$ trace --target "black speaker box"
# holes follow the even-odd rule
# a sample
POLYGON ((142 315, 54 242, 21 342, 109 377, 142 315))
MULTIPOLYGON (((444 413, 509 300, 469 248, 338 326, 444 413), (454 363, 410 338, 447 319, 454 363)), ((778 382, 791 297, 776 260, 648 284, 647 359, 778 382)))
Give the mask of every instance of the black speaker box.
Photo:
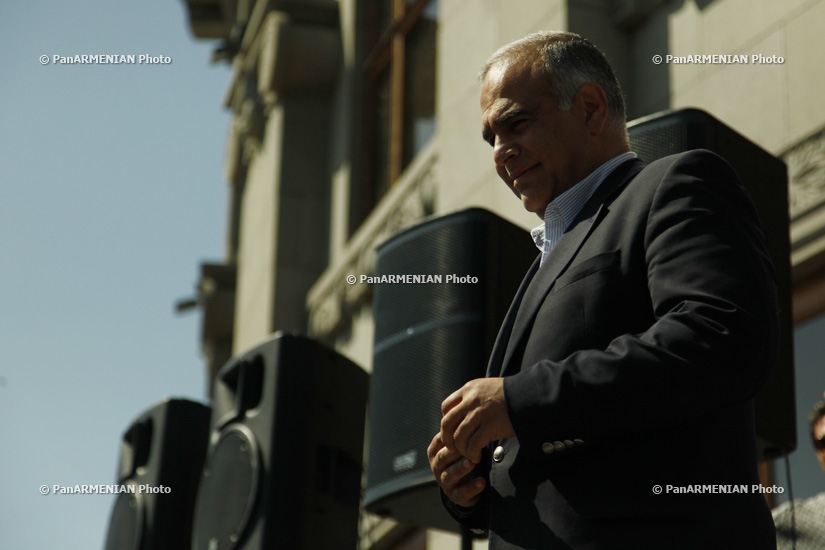
POLYGON ((124 434, 121 443, 120 461, 116 481, 125 488, 134 487, 134 492, 121 492, 116 499, 111 517, 105 546, 106 550, 178 550, 189 547, 195 496, 206 452, 209 431, 210 409, 202 404, 182 399, 164 400, 141 414, 124 434))
POLYGON ((294 550, 353 549, 358 545, 359 506, 368 375, 363 369, 337 353, 306 337, 280 333, 225 365, 215 380, 210 444, 197 499, 193 532, 193 550, 259 550, 277 548, 294 550))
POLYGON ((760 460, 774 459, 792 452, 796 447, 793 330, 791 299, 791 280, 787 167, 783 161, 775 157, 707 113, 697 109, 684 109, 654 114, 628 123, 631 148, 644 161, 651 162, 665 156, 693 149, 707 149, 722 156, 735 168, 754 201, 761 219, 776 272, 779 291, 781 331, 780 340, 780 359, 771 381, 755 398, 755 414, 760 460))
POLYGON ((440 403, 451 393, 471 379, 483 377, 496 335, 518 286, 538 252, 528 232, 485 210, 474 208, 423 222, 392 237, 380 246, 377 252, 373 307, 375 330, 374 360, 370 394, 370 428, 365 506, 368 511, 397 519, 403 523, 459 531, 458 525, 444 510, 425 450, 441 425, 440 403), (391 277, 404 276, 401 281, 391 277))

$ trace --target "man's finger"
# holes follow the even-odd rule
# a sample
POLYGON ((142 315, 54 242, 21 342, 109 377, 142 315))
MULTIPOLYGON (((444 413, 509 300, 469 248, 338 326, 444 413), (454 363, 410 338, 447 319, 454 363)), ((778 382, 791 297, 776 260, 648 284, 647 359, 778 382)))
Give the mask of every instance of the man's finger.
POLYGON ((438 479, 442 487, 447 492, 451 490, 456 486, 462 483, 467 475, 471 473, 475 465, 465 457, 457 456, 443 456, 443 461, 444 467, 441 471, 440 475, 438 479))
POLYGON ((481 493, 486 486, 486 481, 480 477, 475 477, 457 486, 449 493, 445 492, 449 499, 460 506, 468 507, 472 507, 478 502, 481 493))
POLYGON ((469 444, 471 438, 484 428, 479 422, 479 416, 475 410, 461 420, 452 434, 453 444, 456 450, 462 455, 471 459, 477 464, 480 460, 480 456, 476 457, 471 451, 469 444))
POLYGON ((450 484, 450 488, 458 482, 468 471, 460 472, 461 467, 460 464, 464 459, 461 455, 444 447, 438 451, 430 462, 431 468, 435 477, 441 486, 445 482, 450 484))
POLYGON ((446 415, 452 408, 462 401, 462 393, 464 388, 462 387, 455 391, 442 401, 441 407, 442 415, 446 415))
POLYGON ((427 449, 428 460, 432 463, 433 459, 438 451, 444 446, 441 436, 440 432, 433 437, 427 449))
MULTIPOLYGON (((461 506, 469 507, 477 503, 480 494, 486 485, 485 479, 473 476, 474 464, 466 458, 461 456, 445 447, 440 447, 435 453, 430 462, 436 481, 449 499, 461 506)), ((438 445, 437 437, 434 437, 431 447, 438 445)))
POLYGON ((458 427, 463 420, 466 413, 461 406, 456 406, 451 409, 442 417, 440 425, 440 431, 441 439, 444 445, 452 450, 456 450, 455 436, 458 427))
POLYGON ((489 442, 493 440, 493 439, 485 428, 489 428, 489 425, 480 425, 469 437, 464 447, 464 455, 477 464, 482 460, 482 452, 489 442))

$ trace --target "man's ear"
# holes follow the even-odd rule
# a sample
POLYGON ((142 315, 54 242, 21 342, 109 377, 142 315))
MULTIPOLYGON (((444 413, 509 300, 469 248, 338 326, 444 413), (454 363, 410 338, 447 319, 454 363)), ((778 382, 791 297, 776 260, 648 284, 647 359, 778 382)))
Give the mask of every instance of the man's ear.
POLYGON ((593 82, 589 82, 582 85, 577 93, 576 100, 584 110, 586 124, 591 135, 596 136, 602 133, 606 127, 610 114, 609 107, 606 95, 603 89, 597 84, 593 82))

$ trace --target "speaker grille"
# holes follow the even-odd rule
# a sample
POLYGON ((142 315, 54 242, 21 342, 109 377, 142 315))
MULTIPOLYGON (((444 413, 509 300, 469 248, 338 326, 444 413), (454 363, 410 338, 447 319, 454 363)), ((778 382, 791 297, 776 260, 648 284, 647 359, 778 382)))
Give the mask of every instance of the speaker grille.
POLYGON ((237 547, 253 511, 259 483, 260 458, 254 435, 244 425, 230 425, 221 435, 219 441, 209 455, 203 473, 194 520, 194 535, 193 550, 231 550, 237 547))
POLYGON ((441 413, 439 404, 448 395, 460 387, 468 380, 483 376, 485 358, 478 344, 477 336, 481 328, 481 318, 477 316, 457 323, 436 323, 430 330, 413 333, 375 355, 376 368, 373 373, 371 411, 404 411, 404 415, 397 415, 371 418, 371 437, 396 452, 389 454, 381 454, 370 460, 370 484, 381 484, 391 480, 410 469, 428 467, 426 454, 421 454, 439 428, 441 413), (415 450, 414 461, 402 459, 415 450), (412 391, 395 391, 397 388, 406 388, 412 391))
MULTIPOLYGON (((376 291, 373 307, 375 319, 375 342, 379 345, 388 338, 417 325, 439 319, 443 319, 463 313, 480 310, 483 288, 487 281, 479 281, 480 285, 446 283, 447 275, 465 276, 469 274, 484 277, 483 256, 477 249, 480 241, 486 240, 486 225, 470 223, 464 224, 435 223, 427 229, 426 237, 419 231, 403 235, 387 243, 382 247, 376 269, 376 276, 407 274, 414 275, 430 275, 441 278, 442 283, 404 284, 395 284, 387 291, 376 291), (482 232, 475 236, 474 231, 482 232)), ((379 285, 377 289, 384 289, 386 285, 379 285)))
POLYGON ((472 209, 427 221, 393 237, 380 247, 377 254, 376 275, 439 275, 442 281, 419 284, 375 284, 373 307, 375 330, 374 366, 371 380, 369 462, 365 505, 371 512, 392 516, 404 523, 456 530, 457 525, 444 510, 426 456, 426 449, 440 425, 442 400, 470 379, 483 377, 497 331, 520 282, 538 252, 527 232, 484 210, 472 209), (465 282, 455 282, 457 277, 471 277, 465 282))
POLYGON ((140 548, 142 535, 144 528, 144 521, 143 510, 139 500, 140 494, 122 493, 117 497, 111 518, 111 526, 108 532, 105 546, 105 550, 136 550, 140 548))

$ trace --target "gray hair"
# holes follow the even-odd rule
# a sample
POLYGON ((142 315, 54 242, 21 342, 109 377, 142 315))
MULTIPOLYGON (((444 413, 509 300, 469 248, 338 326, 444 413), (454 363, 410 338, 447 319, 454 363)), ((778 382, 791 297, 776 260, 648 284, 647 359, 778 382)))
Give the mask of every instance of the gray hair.
POLYGON ((583 84, 590 82, 598 84, 604 91, 607 97, 612 126, 622 135, 626 135, 626 111, 624 99, 620 86, 611 67, 603 53, 596 48, 591 42, 574 33, 558 31, 541 31, 526 36, 502 47, 489 58, 482 68, 479 77, 482 81, 493 66, 521 58, 528 58, 537 54, 542 56, 541 72, 548 80, 548 92, 562 110, 569 110, 579 90, 583 84))

